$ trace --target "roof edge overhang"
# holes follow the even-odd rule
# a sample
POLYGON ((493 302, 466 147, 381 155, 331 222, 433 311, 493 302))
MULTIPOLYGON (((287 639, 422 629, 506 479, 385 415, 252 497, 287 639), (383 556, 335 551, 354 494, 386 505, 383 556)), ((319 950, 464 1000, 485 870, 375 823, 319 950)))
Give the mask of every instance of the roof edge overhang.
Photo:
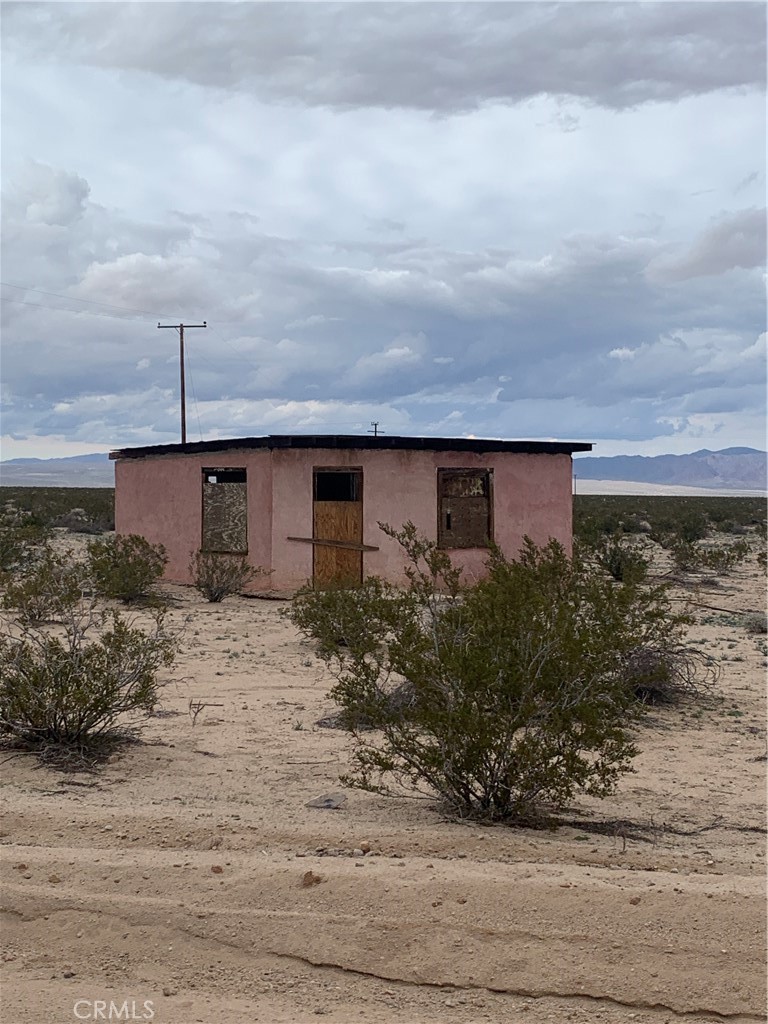
POLYGON ((190 442, 119 449, 109 452, 109 458, 115 460, 177 455, 189 455, 260 449, 393 450, 416 451, 450 451, 480 453, 561 454, 591 451, 593 444, 584 442, 428 437, 415 437, 388 435, 268 435, 256 437, 235 438, 212 441, 190 442))

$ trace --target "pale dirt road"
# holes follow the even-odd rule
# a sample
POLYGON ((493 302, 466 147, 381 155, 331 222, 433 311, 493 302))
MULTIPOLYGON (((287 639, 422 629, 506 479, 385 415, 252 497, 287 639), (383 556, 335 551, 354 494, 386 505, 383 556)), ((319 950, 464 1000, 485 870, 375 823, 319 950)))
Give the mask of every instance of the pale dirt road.
MULTIPOLYGON (((765 657, 733 616, 703 609, 691 636, 722 664, 722 702, 710 708, 662 712, 638 735, 642 753, 616 795, 600 803, 582 801, 570 811, 575 822, 550 833, 446 822, 429 801, 391 800, 350 790, 343 810, 310 810, 305 801, 339 787, 350 746, 345 734, 313 725, 327 711, 329 678, 273 602, 237 599, 213 607, 185 588, 169 588, 179 601, 171 616, 187 622, 183 656, 164 695, 162 715, 151 719, 143 740, 113 760, 98 776, 62 775, 19 755, 3 763, 3 1024, 71 1024, 77 1000, 127 1001, 137 1020, 150 999, 156 1024, 304 1024, 321 1019, 333 1024, 469 1024, 473 1022, 744 1022, 765 1020, 765 657), (652 829, 643 840, 619 824, 594 834, 594 822, 626 818, 652 829), (191 698, 215 705, 202 709, 194 726, 187 709, 191 698), (308 870, 320 877, 318 884, 301 884, 308 870)), ((764 577, 747 568, 699 600, 728 610, 757 610, 764 606, 764 577)))

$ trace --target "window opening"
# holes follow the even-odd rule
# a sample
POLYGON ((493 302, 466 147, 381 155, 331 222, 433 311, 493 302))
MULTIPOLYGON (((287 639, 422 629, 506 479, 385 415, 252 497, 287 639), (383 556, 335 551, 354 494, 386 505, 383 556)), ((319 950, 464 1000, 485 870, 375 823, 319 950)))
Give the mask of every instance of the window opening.
POLYGON ((443 548, 468 548, 489 546, 492 534, 491 512, 492 508, 492 470, 438 469, 438 545, 443 548))
POLYGON ((314 501, 356 502, 361 500, 360 487, 361 473, 358 471, 316 470, 314 480, 314 501))
POLYGON ((228 468, 220 469, 213 468, 209 469, 203 469, 203 474, 206 482, 214 484, 219 483, 245 483, 247 478, 245 469, 236 469, 228 468))

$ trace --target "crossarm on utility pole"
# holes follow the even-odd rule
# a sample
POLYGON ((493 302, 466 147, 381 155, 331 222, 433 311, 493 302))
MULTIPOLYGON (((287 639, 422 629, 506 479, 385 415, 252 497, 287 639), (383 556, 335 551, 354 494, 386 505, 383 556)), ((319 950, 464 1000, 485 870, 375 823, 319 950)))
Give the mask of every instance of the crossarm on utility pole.
POLYGON ((175 329, 179 331, 180 347, 180 396, 181 418, 181 443, 186 444, 186 397, 185 374, 184 335, 185 328, 207 328, 207 321, 200 324, 181 324, 163 325, 158 322, 157 329, 175 329))

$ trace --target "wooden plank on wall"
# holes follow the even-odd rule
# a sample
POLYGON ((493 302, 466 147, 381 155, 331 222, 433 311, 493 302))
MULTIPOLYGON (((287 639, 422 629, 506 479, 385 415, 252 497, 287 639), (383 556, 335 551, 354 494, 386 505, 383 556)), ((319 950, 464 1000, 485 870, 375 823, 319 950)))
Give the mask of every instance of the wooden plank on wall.
POLYGON ((305 543, 321 546, 328 546, 344 548, 356 551, 379 551, 380 547, 360 543, 308 537, 289 536, 285 538, 289 541, 305 543))

